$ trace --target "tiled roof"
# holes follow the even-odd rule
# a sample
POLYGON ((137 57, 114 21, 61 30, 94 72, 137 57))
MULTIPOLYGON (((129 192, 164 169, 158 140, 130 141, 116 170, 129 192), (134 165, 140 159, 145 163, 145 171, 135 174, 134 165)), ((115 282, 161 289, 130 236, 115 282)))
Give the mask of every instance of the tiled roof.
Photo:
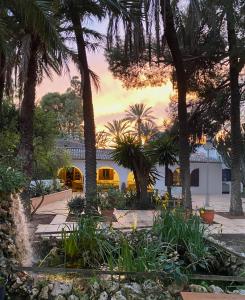
MULTIPOLYGON (((84 148, 76 147, 65 147, 72 157, 72 159, 83 160, 85 159, 85 152, 84 148)), ((111 149, 97 149, 96 154, 96 155, 97 160, 105 160, 109 161, 112 160, 111 155, 111 149)), ((193 153, 192 155, 191 153, 190 160, 192 162, 200 162, 204 163, 208 162, 207 156, 203 153, 193 153)), ((219 159, 215 158, 209 158, 209 162, 221 162, 219 159)))

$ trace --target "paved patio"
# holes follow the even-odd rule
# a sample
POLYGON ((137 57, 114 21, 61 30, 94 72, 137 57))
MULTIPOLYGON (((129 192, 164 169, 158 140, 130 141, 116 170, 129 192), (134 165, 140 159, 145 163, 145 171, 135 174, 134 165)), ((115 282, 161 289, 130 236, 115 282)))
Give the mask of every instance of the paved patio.
MULTIPOLYGON (((56 201, 58 202, 51 203, 41 207, 37 213, 40 214, 54 214, 55 216, 50 224, 39 224, 36 233, 44 232, 46 233, 59 231, 64 227, 68 228, 77 225, 73 222, 65 222, 68 215, 68 210, 66 201, 56 201)), ((117 221, 112 223, 114 228, 123 228, 125 227, 130 228, 134 227, 151 226, 153 222, 154 216, 156 215, 156 211, 150 210, 136 210, 138 211, 130 210, 131 211, 123 210, 115 210, 115 214, 117 221)), ((216 224, 209 226, 210 231, 214 233, 245 234, 245 219, 229 219, 222 216, 216 214, 214 220, 216 224)), ((230 195, 223 195, 221 196, 210 196, 210 206, 214 208, 217 212, 229 212, 229 207, 230 195)), ((193 208, 197 209, 204 206, 205 196, 200 195, 198 196, 193 196, 193 208)), ((243 207, 245 211, 245 199, 243 199, 243 207)))

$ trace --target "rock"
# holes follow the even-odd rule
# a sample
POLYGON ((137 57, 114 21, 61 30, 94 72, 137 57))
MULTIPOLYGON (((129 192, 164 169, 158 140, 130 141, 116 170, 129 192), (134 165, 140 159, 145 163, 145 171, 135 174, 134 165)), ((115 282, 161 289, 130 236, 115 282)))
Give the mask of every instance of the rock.
POLYGON ((168 291, 171 295, 175 295, 179 293, 184 290, 185 285, 184 283, 178 284, 174 282, 172 284, 168 286, 168 291))
POLYGON ((107 300, 108 299, 108 295, 106 291, 103 291, 100 295, 98 299, 99 300, 107 300))
POLYGON ((66 299, 63 295, 59 295, 55 297, 54 300, 66 300, 66 299))
POLYGON ((219 294, 220 293, 224 293, 223 289, 218 286, 212 285, 211 284, 208 288, 208 291, 212 293, 219 294))
POLYGON ((112 294, 119 290, 119 286, 120 286, 118 282, 112 281, 105 281, 104 283, 103 281, 103 285, 107 292, 111 294, 112 294))
POLYGON ((51 293, 51 296, 56 297, 54 296, 65 295, 69 295, 71 293, 72 289, 72 284, 68 283, 55 282, 51 293))
POLYGON ((198 292, 200 293, 204 292, 202 293, 208 292, 206 288, 200 285, 192 284, 188 286, 190 287, 189 288, 191 292, 198 292))
POLYGON ((111 298, 111 300, 127 300, 127 298, 123 295, 121 290, 119 291, 117 291, 111 298))
POLYGON ((100 291, 100 286, 98 282, 96 280, 90 287, 91 293, 93 297, 94 295, 94 297, 98 295, 99 295, 100 291))
POLYGON ((147 295, 145 299, 148 300, 171 300, 173 299, 170 293, 168 292, 162 292, 161 294, 161 292, 157 295, 155 294, 147 295))
POLYGON ((143 299, 144 297, 143 291, 141 287, 138 283, 132 282, 134 283, 127 283, 123 285, 121 291, 125 294, 126 298, 130 300, 143 299))
POLYGON ((36 297, 39 293, 39 289, 37 288, 33 288, 31 291, 31 295, 34 297, 36 297))
POLYGON ((144 292, 147 294, 159 293, 159 291, 160 287, 152 280, 147 280, 143 283, 142 287, 144 292))
POLYGON ((49 289, 48 285, 46 286, 45 286, 42 288, 39 296, 38 299, 43 300, 49 299, 49 289))
POLYGON ((243 289, 239 289, 241 290, 234 290, 233 292, 234 294, 245 295, 245 290, 243 289))
POLYGON ((79 300, 79 298, 78 297, 74 295, 70 295, 68 298, 68 300, 79 300))

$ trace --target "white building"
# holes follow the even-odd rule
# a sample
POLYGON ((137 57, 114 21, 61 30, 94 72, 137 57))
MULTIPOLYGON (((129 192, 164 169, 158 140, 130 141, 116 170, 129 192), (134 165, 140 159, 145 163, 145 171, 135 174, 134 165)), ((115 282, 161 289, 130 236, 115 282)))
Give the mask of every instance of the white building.
MULTIPOLYGON (((209 193, 211 195, 222 195, 222 161, 217 156, 216 158, 212 156, 208 160, 205 153, 193 153, 190 158, 191 183, 191 191, 193 195, 206 194, 207 190, 207 181, 208 179, 209 193), (209 176, 207 177, 207 168, 209 176)), ((111 158, 111 149, 97 149, 97 183, 103 185, 122 187, 131 188, 134 184, 134 179, 131 171, 116 164, 111 158)), ((71 185, 74 190, 79 189, 83 189, 86 184, 84 181, 85 167, 85 152, 83 147, 78 147, 77 145, 71 146, 65 148, 70 152, 72 159, 72 166, 69 171, 61 170, 59 175, 66 183, 71 185)), ((181 195, 180 180, 180 172, 178 164, 170 167, 170 176, 173 188, 172 189, 174 195, 181 195)), ((165 175, 165 166, 158 166, 157 169, 160 176, 155 185, 154 189, 156 189, 161 193, 166 192, 165 175)))

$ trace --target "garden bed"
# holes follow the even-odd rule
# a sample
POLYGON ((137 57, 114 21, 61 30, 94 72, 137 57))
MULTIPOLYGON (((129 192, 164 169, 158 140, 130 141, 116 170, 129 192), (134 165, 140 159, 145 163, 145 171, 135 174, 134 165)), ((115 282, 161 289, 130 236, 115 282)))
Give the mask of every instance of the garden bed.
POLYGON ((212 235, 212 239, 213 238, 219 242, 223 243, 226 248, 231 249, 238 253, 240 253, 244 255, 244 260, 245 258, 245 234, 219 234, 215 235, 212 235))

